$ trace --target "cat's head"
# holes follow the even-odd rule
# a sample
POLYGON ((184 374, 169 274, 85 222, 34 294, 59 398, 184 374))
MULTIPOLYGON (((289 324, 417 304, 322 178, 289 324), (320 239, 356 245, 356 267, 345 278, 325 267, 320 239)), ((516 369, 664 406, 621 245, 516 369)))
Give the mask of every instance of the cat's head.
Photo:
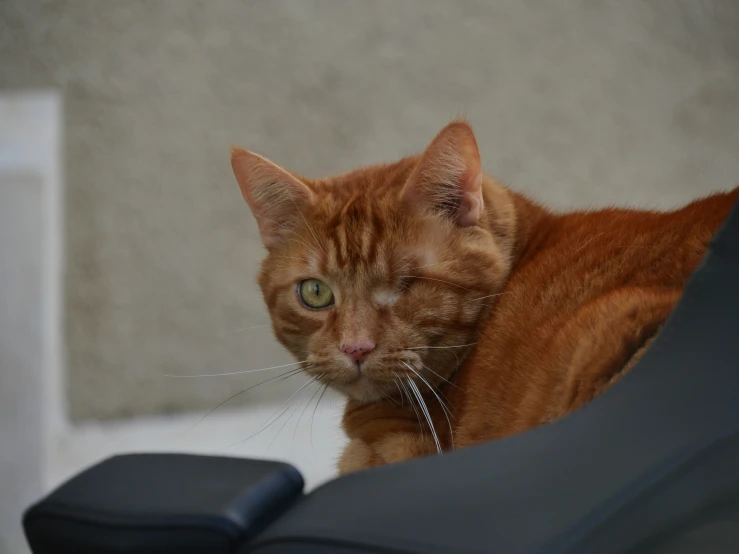
POLYGON ((234 147, 231 164, 242 192, 255 217, 268 254, 261 267, 259 283, 271 316, 275 335, 307 368, 308 373, 361 401, 371 401, 396 394, 410 376, 417 382, 437 386, 455 371, 478 338, 478 332, 510 270, 513 216, 498 217, 489 205, 492 199, 507 199, 506 192, 482 173, 478 148, 472 129, 465 121, 456 121, 441 130, 422 155, 390 164, 359 169, 338 177, 316 180, 300 178, 256 154, 234 147))

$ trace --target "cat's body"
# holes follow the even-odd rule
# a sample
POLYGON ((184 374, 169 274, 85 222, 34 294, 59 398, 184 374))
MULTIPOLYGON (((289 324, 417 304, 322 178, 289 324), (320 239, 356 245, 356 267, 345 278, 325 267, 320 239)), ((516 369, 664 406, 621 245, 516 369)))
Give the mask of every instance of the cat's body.
POLYGON ((258 221, 269 254, 259 277, 278 338, 300 359, 307 357, 307 372, 350 396, 342 423, 350 441, 339 463, 341 473, 501 438, 551 421, 593 399, 624 374, 641 355, 673 309, 691 272, 697 268, 711 239, 739 194, 739 190, 696 201, 681 210, 664 213, 615 209, 555 215, 482 174, 474 136, 466 122, 454 122, 442 131, 422 156, 321 181, 300 180, 252 153, 235 149, 232 160, 236 177, 258 221))
MULTIPOLYGON (((675 305, 691 272, 698 266, 713 235, 737 197, 736 191, 699 200, 676 212, 666 213, 613 210, 553 215, 519 197, 518 217, 526 218, 512 272, 472 352, 450 380, 439 387, 450 410, 454 444, 458 448, 514 434, 551 421, 591 400, 626 372, 645 349, 675 305)), ((362 404, 349 400, 343 426, 352 441, 341 459, 341 470, 347 471, 432 453, 437 450, 427 428, 423 434, 418 429, 417 416, 409 405, 399 407, 390 403, 362 404), (407 423, 387 424, 389 418, 405 419, 407 423), (404 437, 396 429, 407 429, 404 437)), ((431 397, 427 402, 444 449, 451 448, 449 424, 438 401, 431 397)))

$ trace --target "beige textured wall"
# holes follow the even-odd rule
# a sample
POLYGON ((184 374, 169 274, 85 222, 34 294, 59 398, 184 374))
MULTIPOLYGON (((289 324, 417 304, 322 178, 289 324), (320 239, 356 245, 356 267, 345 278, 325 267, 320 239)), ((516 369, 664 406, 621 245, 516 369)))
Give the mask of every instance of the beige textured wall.
MULTIPOLYGON (((253 277, 262 253, 253 224, 229 172, 228 149, 232 142, 254 149, 301 173, 316 176, 415 152, 458 111, 466 112, 477 131, 487 171, 557 207, 621 203, 669 207, 709 191, 736 185, 739 174, 739 7, 735 0, 639 2, 559 1, 334 0, 236 1, 57 1, 5 0, 0 3, 0 88, 57 85, 66 97, 66 341, 71 415, 76 420, 208 407, 266 375, 173 381, 162 374, 228 372, 287 361, 266 328, 233 332, 267 320, 253 277)), ((285 388, 266 388, 260 396, 285 394, 285 388)))

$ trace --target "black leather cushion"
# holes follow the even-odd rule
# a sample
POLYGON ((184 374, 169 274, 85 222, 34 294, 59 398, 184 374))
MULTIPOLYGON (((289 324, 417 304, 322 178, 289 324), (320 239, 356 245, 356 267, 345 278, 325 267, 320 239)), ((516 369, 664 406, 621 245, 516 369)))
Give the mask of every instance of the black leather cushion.
POLYGON ((233 458, 169 454, 140 454, 113 457, 87 470, 66 483, 28 510, 24 518, 24 527, 32 549, 37 554, 97 554, 119 552, 197 554, 233 553, 237 547, 279 515, 302 494, 303 480, 298 471, 286 464, 233 458))

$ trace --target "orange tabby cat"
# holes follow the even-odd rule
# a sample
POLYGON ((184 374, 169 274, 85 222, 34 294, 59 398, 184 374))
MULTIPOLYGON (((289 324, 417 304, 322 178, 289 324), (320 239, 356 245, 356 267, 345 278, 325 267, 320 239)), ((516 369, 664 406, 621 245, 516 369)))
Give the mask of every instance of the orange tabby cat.
POLYGON ((258 277, 278 339, 303 363, 306 373, 349 396, 342 425, 350 439, 338 465, 342 473, 479 443, 516 433, 553 420, 593 399, 628 371, 648 345, 673 308, 690 274, 698 266, 712 237, 739 194, 739 189, 696 201, 682 209, 667 213, 616 209, 555 215, 482 173, 479 152, 470 125, 457 120, 441 130, 422 155, 321 180, 303 179, 246 150, 232 149, 232 166, 240 188, 258 223, 268 253, 258 277))

